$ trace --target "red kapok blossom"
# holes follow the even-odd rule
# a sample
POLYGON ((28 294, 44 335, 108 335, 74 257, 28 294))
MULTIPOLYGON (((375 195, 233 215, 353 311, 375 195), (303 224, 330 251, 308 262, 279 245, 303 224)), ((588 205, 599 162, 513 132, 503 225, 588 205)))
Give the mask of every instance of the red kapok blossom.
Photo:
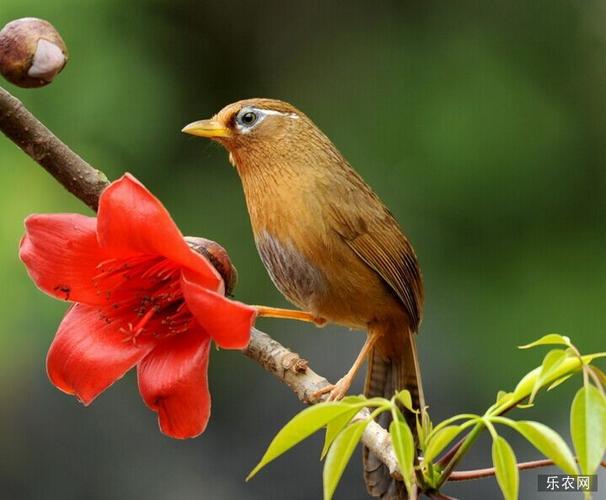
POLYGON ((26 219, 26 233, 20 245, 20 256, 33 280, 39 288, 51 296, 74 303, 62 321, 47 355, 47 369, 50 380, 59 390, 75 395, 86 405, 133 367, 137 367, 139 390, 146 404, 158 414, 161 431, 175 438, 195 437, 205 430, 210 411, 207 371, 210 341, 223 348, 240 350, 248 344, 256 309, 225 298, 223 280, 208 260, 191 249, 163 205, 133 176, 127 174, 106 188, 100 198, 97 218, 74 214, 32 215, 26 219))

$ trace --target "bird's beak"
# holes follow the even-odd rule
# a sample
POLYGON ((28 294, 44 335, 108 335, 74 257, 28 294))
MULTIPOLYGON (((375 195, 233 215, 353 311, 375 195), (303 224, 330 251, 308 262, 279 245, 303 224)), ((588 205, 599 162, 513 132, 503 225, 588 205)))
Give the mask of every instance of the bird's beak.
POLYGON ((222 138, 231 136, 230 130, 218 121, 210 119, 193 122, 187 125, 182 130, 182 132, 197 136, 209 138, 222 138))

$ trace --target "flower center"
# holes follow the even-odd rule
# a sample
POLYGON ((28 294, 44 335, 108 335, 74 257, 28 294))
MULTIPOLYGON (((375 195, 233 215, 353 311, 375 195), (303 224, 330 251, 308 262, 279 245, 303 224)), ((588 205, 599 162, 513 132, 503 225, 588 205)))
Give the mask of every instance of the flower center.
POLYGON ((127 258, 109 259, 98 264, 99 273, 92 279, 98 294, 103 295, 110 305, 104 312, 104 321, 111 322, 118 318, 126 325, 119 328, 125 335, 125 342, 136 342, 141 335, 162 338, 187 332, 193 322, 193 317, 184 300, 180 282, 180 267, 166 258, 142 255, 127 258))

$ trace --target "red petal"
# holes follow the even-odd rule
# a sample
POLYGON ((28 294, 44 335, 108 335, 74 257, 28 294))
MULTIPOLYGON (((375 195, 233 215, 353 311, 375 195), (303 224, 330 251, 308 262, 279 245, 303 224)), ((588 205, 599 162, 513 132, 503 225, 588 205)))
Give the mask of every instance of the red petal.
POLYGON ((177 335, 159 344, 138 366, 139 390, 146 404, 158 414, 160 428, 162 432, 172 437, 182 439, 197 436, 205 430, 210 414, 210 398, 207 375, 210 339, 202 330, 191 330, 187 333, 177 335))
POLYGON ((76 395, 87 406, 103 391, 122 376, 148 354, 156 343, 144 338, 136 344, 125 342, 126 336, 119 329, 127 324, 121 317, 108 323, 102 309, 93 306, 76 304, 69 310, 61 323, 47 356, 47 372, 52 383, 61 390, 67 393, 76 395))
POLYGON ((183 273, 181 280, 184 297, 190 310, 199 324, 213 339, 219 347, 230 349, 243 349, 248 345, 250 338, 250 332, 256 316, 256 310, 251 307, 240 302, 230 300, 219 294, 205 288, 196 283, 183 273))
POLYGON ((100 198, 98 214, 98 235, 101 245, 124 255, 137 254, 160 255, 196 272, 206 287, 217 289, 223 284, 220 276, 211 264, 203 257, 190 249, 169 213, 157 198, 152 195, 141 183, 129 173, 106 188, 100 198))
POLYGON ((32 215, 25 220, 26 233, 21 242, 19 254, 27 269, 30 276, 39 288, 48 294, 59 299, 92 304, 103 303, 103 297, 99 294, 93 284, 93 278, 98 272, 96 265, 106 258, 99 246, 96 235, 96 218, 75 214, 50 214, 48 215, 32 215))

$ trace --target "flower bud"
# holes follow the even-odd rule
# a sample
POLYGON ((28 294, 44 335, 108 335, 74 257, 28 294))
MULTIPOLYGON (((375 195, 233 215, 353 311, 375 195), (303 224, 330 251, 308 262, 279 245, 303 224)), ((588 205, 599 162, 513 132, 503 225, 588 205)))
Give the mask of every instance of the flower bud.
POLYGON ((48 84, 64 67, 68 59, 68 53, 64 42, 54 27, 47 21, 35 18, 22 18, 8 23, 0 32, 0 73, 12 83, 20 87, 27 88, 40 87, 48 84))
POLYGON ((220 245, 214 241, 199 237, 189 237, 185 237, 188 244, 193 250, 207 258, 219 273, 223 279, 225 284, 225 295, 231 296, 238 282, 238 275, 236 267, 232 263, 226 250, 220 245))

